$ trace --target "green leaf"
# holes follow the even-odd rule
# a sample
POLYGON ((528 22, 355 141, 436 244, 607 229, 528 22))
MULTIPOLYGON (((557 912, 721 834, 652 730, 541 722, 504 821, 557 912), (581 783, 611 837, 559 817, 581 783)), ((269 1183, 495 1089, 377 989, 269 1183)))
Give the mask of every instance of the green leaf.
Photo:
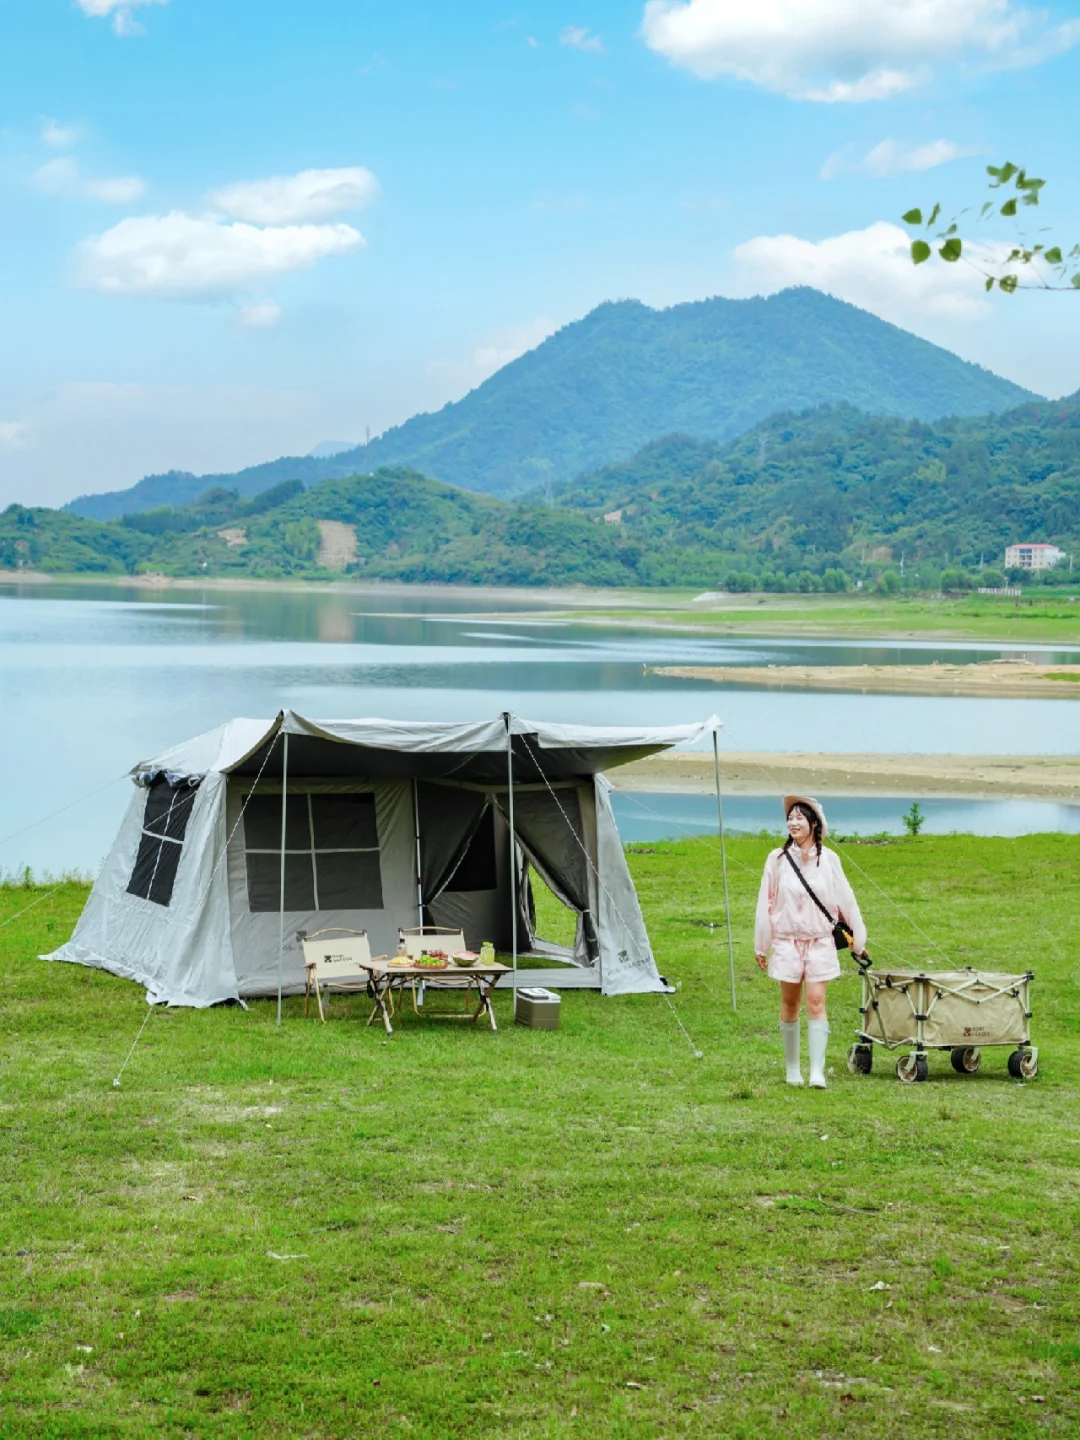
POLYGON ((1009 294, 1014 293, 1018 286, 1018 277, 1014 275, 1007 275, 999 279, 999 288, 1009 294))
POLYGON ((931 213, 927 221, 927 229, 933 226, 941 212, 941 208, 940 204, 935 204, 931 213))
POLYGON ((943 260, 952 263, 956 262, 961 256, 962 248, 962 242, 957 236, 946 240, 939 250, 939 254, 943 260))
POLYGON ((901 216, 903 223, 910 225, 917 226, 922 224, 922 213, 920 208, 913 208, 901 216))
POLYGON ((980 214, 980 219, 984 219, 990 211, 994 209, 994 202, 987 202, 981 207, 980 214))
POLYGON ((931 252, 930 246, 924 240, 917 240, 911 243, 911 256, 912 260, 915 265, 921 264, 930 258, 931 252))
POLYGON ((1045 253, 1045 258, 1047 262, 1053 265, 1060 265, 1062 262, 1062 252, 1059 246, 1054 246, 1047 249, 1045 253))
POLYGON ((1017 167, 1009 162, 1006 162, 1002 167, 987 166, 987 172, 995 181, 997 186, 1006 184, 1017 172, 1017 167))
POLYGON ((994 285, 994 277, 991 276, 986 279, 985 284, 985 288, 988 292, 992 290, 994 285))
POLYGON ((1008 217, 1015 216, 1017 212, 1017 202, 1015 198, 1011 198, 1000 208, 1000 215, 1008 217))
POLYGON ((1080 289, 1080 272, 1076 272, 1071 278, 1071 283, 1074 288, 1080 289))

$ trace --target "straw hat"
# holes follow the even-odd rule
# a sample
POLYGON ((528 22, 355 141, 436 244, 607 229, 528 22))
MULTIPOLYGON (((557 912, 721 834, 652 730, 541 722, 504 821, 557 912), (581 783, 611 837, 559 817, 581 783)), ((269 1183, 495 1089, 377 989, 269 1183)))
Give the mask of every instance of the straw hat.
POLYGON ((819 801, 811 797, 800 795, 784 795, 783 800, 783 808, 786 819, 795 804, 804 805, 815 813, 821 824, 822 839, 828 834, 828 825, 824 811, 819 801))

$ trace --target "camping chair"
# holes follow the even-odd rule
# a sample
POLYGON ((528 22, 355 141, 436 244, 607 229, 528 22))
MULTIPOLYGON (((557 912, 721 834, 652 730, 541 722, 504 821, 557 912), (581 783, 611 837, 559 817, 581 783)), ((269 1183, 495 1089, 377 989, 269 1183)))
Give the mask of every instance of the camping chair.
MULTIPOLYGON (((339 927, 330 927, 312 934, 298 931, 304 954, 306 972, 305 1017, 309 1014, 310 992, 315 991, 320 1019, 326 1023, 322 998, 323 992, 353 993, 357 992, 370 993, 371 977, 369 967, 372 961, 367 933, 339 927), (329 941, 322 938, 327 936, 339 937, 329 941)), ((392 1013, 392 995, 390 1001, 392 1013)))
MULTIPOLYGON (((467 950, 464 934, 460 929, 428 925, 403 929, 401 933, 406 953, 411 960, 418 960, 422 953, 438 950, 446 953, 449 957, 467 950)), ((449 972, 436 978, 425 976, 421 983, 424 989, 461 990, 465 992, 465 1004, 467 1009, 473 982, 468 971, 449 972)), ((414 1013, 418 1013, 415 977, 412 977, 411 987, 414 1013)))

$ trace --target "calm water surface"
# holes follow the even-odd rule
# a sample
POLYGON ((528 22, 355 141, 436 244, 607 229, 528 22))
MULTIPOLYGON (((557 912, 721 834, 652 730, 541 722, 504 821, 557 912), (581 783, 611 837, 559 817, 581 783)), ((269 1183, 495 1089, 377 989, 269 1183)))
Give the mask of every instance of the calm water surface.
MULTIPOLYGON (((38 870, 94 869, 104 855, 129 794, 126 781, 7 842, 3 838, 121 775, 137 760, 235 716, 271 716, 286 705, 313 717, 376 717, 461 720, 489 717, 508 708, 527 717, 586 723, 655 724, 693 722, 718 712, 725 724, 721 745, 738 750, 894 751, 944 753, 1072 753, 1080 750, 1080 705, 1070 701, 841 694, 789 694, 648 675, 644 667, 663 664, 882 664, 974 660, 1009 654, 1077 663, 1080 649, 959 644, 736 638, 536 618, 537 598, 401 588, 356 593, 152 592, 94 586, 0 587, 0 871, 29 863, 38 870)), ((1058 806, 1006 811, 946 802, 963 821, 943 828, 1071 828, 1043 823, 1058 806)), ((620 807, 620 820, 629 839, 655 832, 620 807)), ((866 809, 858 828, 880 829, 879 802, 852 802, 866 809)), ((685 809, 699 796, 668 798, 685 809)))

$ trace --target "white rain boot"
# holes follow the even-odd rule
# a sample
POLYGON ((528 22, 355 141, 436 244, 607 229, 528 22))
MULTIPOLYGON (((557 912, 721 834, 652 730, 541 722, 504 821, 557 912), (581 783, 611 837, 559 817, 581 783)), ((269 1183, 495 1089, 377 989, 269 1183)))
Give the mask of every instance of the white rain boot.
POLYGON ((799 1086, 803 1084, 800 1068, 800 1025, 798 1020, 791 1022, 780 1021, 779 1025, 786 1063, 786 1080, 789 1085, 799 1086))
POLYGON ((825 1058, 830 1028, 827 1020, 810 1020, 807 1027, 810 1064, 809 1085, 814 1088, 826 1088, 825 1067, 825 1058))

